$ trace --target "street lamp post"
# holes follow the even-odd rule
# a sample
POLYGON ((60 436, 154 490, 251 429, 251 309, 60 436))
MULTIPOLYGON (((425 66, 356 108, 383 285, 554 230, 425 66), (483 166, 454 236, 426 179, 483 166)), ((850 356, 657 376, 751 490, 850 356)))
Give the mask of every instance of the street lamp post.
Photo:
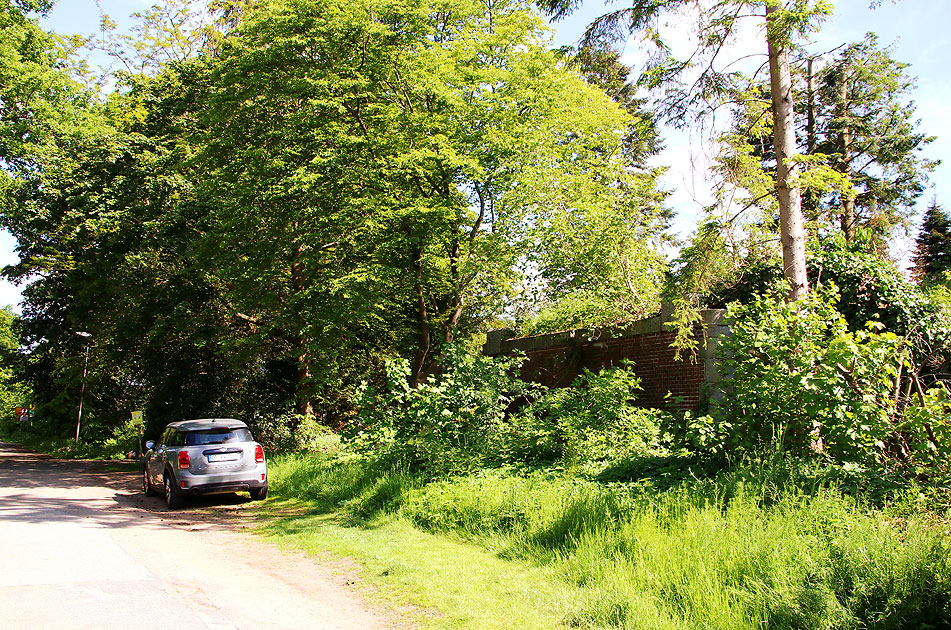
POLYGON ((87 373, 90 342, 89 339, 93 336, 89 333, 84 331, 79 331, 74 334, 83 338, 86 342, 84 364, 81 389, 81 394, 77 419, 75 440, 75 444, 78 445, 82 414, 85 384, 87 373))

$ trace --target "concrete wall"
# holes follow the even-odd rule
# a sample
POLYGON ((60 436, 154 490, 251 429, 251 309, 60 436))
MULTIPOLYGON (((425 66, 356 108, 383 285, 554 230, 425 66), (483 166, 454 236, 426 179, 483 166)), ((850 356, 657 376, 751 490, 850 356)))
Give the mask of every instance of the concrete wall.
POLYGON ((668 393, 681 399, 680 408, 694 410, 718 399, 720 375, 717 366, 718 339, 729 331, 723 320, 724 310, 701 310, 704 326, 699 332, 699 351, 693 361, 688 355, 679 361, 674 359, 675 351, 671 346, 676 335, 667 328, 671 312, 665 308, 660 315, 611 328, 601 329, 582 329, 529 337, 515 338, 513 331, 506 329, 489 331, 483 353, 489 356, 510 354, 519 350, 528 356, 523 369, 523 377, 554 387, 569 385, 586 368, 593 371, 618 365, 626 359, 633 363, 634 372, 641 378, 643 390, 638 401, 644 407, 664 407, 669 404, 668 393))

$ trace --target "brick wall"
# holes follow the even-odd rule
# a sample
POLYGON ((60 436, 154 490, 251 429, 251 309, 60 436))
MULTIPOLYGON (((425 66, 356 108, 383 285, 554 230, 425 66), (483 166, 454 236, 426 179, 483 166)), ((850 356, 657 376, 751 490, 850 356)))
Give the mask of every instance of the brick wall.
POLYGON ((512 338, 511 330, 490 331, 484 351, 487 355, 509 354, 520 350, 527 355, 522 377, 555 387, 567 386, 586 368, 592 371, 615 366, 628 359, 641 381, 643 390, 638 401, 644 407, 666 407, 668 393, 681 399, 680 408, 695 410, 703 398, 714 395, 719 377, 716 367, 715 338, 727 331, 721 320, 723 311, 703 311, 705 329, 700 332, 700 352, 695 361, 674 359, 675 351, 671 346, 676 333, 666 330, 667 313, 612 329, 598 330, 577 330, 532 337, 512 338))

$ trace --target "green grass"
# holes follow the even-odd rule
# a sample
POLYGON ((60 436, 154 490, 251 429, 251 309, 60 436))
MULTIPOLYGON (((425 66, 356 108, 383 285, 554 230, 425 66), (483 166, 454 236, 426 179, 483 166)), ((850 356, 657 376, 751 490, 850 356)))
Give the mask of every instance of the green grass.
POLYGON ((109 439, 99 442, 86 442, 82 441, 77 445, 72 437, 61 436, 53 437, 19 430, 13 423, 1 423, 0 428, 0 440, 17 444, 34 451, 50 454, 51 456, 63 459, 109 459, 113 460, 124 459, 129 451, 138 450, 137 441, 134 437, 122 440, 114 439, 109 439))
POLYGON ((420 616, 425 627, 444 628, 755 628, 943 628, 951 611, 951 565, 946 520, 920 508, 923 496, 917 489, 893 490, 874 504, 843 491, 843 484, 781 464, 740 467, 712 479, 694 479, 659 488, 648 482, 605 483, 542 472, 516 475, 497 470, 431 483, 404 471, 379 468, 363 460, 325 455, 272 458, 272 516, 287 506, 280 499, 290 499, 308 514, 275 518, 265 529, 270 535, 312 551, 325 551, 358 559, 380 595, 398 603, 411 602, 440 614, 420 616))
POLYGON ((358 559, 363 568, 361 577, 373 587, 371 594, 426 628, 461 628, 474 630, 555 628, 561 626, 572 606, 573 589, 561 582, 551 569, 502 559, 491 550, 468 544, 454 537, 422 532, 403 518, 379 517, 368 523, 357 523, 346 517, 312 514, 304 516, 278 518, 268 523, 263 531, 282 544, 304 549, 312 553, 328 552, 335 555, 358 559))

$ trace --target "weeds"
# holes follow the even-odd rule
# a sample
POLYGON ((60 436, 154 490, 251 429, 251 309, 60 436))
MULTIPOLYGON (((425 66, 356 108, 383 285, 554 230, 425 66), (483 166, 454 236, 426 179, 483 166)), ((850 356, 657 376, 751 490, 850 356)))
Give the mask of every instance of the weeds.
POLYGON ((946 533, 920 514, 921 493, 907 484, 871 501, 856 478, 849 487, 841 469, 797 464, 785 459, 737 465, 711 477, 688 473, 661 489, 649 482, 602 482, 539 470, 521 475, 499 469, 425 483, 423 476, 396 470, 381 470, 365 459, 297 456, 283 459, 272 468, 276 493, 308 498, 315 507, 364 522, 397 519, 434 534, 457 537, 495 551, 497 557, 532 564, 556 575, 575 593, 564 623, 585 628, 869 628, 936 627, 951 611, 951 566, 946 533))

